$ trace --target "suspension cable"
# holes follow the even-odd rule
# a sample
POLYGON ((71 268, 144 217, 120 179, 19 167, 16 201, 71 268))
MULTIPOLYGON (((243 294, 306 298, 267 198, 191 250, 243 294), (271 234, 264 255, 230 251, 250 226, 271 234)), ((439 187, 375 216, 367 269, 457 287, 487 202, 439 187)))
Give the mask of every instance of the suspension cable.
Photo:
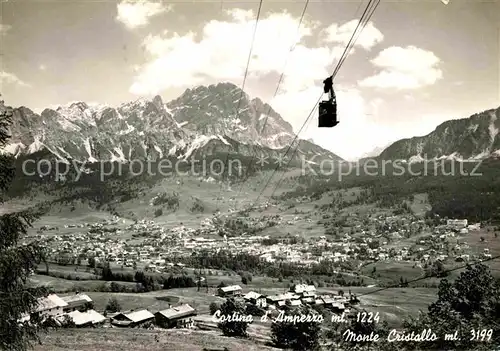
MULTIPOLYGON (((275 91, 272 100, 276 97, 279 91, 280 86, 283 81, 287 64, 288 64, 288 60, 291 54, 295 48, 297 43, 295 41, 291 46, 287 55, 284 66, 275 91)), ((296 37, 300 36, 300 29, 310 0, 306 0, 298 25, 297 30, 296 37)), ((268 121, 269 115, 272 106, 269 105, 262 128, 259 134, 260 136, 263 133, 268 121)), ((241 192, 245 182, 249 179, 250 176, 247 171, 246 177, 241 184, 241 185, 237 194, 237 198, 241 192)), ((257 153, 253 152, 251 160, 247 163, 246 169, 248 170, 252 163, 254 162, 256 154, 257 153)))
MULTIPOLYGON (((334 78, 343 64, 345 60, 355 43, 362 31, 366 26, 379 4, 381 0, 370 0, 365 9, 349 41, 331 77, 334 78)), ((322 97, 323 91, 293 140, 288 147, 283 158, 285 158, 300 134, 302 130, 312 116, 322 97)), ((280 167, 279 163, 271 175, 260 193, 254 203, 257 203, 260 198, 271 181, 274 175, 280 167)), ((300 142, 299 141, 295 150, 284 168, 286 169, 292 160, 294 155, 298 149, 300 142)), ((284 175, 284 172, 273 191, 271 197, 279 186, 284 175)))
MULTIPOLYGON (((256 35, 262 7, 263 1, 264 0, 260 0, 254 29, 250 48, 247 60, 246 67, 241 89, 239 101, 238 100, 236 119, 239 117, 240 111, 240 107, 244 94, 244 89, 249 70, 249 67, 252 56, 255 40, 256 35)), ((222 177, 220 189, 219 194, 217 197, 217 201, 216 206, 218 208, 223 188, 224 181, 224 177, 222 177)), ((228 151, 224 165, 227 169, 227 166, 229 158, 229 151, 228 151)), ((224 169, 222 173, 223 175, 225 170, 224 169)))

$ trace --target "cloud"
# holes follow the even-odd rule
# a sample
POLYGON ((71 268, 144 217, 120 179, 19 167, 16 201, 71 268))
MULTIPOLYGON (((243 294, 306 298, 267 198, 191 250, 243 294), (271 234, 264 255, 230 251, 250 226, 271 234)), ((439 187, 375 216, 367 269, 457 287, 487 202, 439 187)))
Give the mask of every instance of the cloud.
POLYGON ((18 85, 16 86, 30 87, 30 85, 20 79, 15 75, 4 71, 0 71, 0 85, 7 84, 18 85))
POLYGON ((117 11, 118 13, 116 19, 124 24, 128 29, 133 29, 147 25, 150 18, 165 12, 171 11, 172 7, 171 5, 166 5, 160 2, 154 2, 146 0, 140 0, 134 1, 128 0, 124 0, 117 5, 117 11))
POLYGON ((405 48, 393 46, 380 52, 371 62, 377 67, 383 69, 375 75, 366 78, 358 82, 359 86, 366 87, 389 88, 402 89, 414 89, 433 84, 443 77, 443 72, 437 66, 441 61, 433 52, 424 50, 413 46, 409 46, 405 48))
POLYGON ((38 68, 39 68, 39 70, 45 71, 47 68, 44 64, 40 64, 38 68))
POLYGON ((12 26, 3 24, 0 23, 0 36, 5 35, 6 35, 8 31, 12 28, 12 26))
POLYGON ((375 98, 369 102, 369 105, 372 112, 371 114, 374 115, 379 115, 379 111, 380 112, 382 107, 385 105, 385 101, 383 99, 379 98, 375 98))
MULTIPOLYGON (((239 9, 234 9, 226 12, 231 18, 226 21, 212 20, 205 25, 198 41, 196 34, 191 32, 183 35, 166 31, 161 35, 150 35, 144 40, 143 45, 149 61, 141 67, 130 89, 132 93, 139 95, 152 95, 169 88, 228 81, 239 83, 243 78, 255 25, 255 16, 253 12, 239 9)), ((297 31, 298 19, 285 12, 271 14, 259 21, 253 49, 253 53, 249 68, 249 77, 258 78, 271 73, 281 74, 287 61, 285 76, 281 89, 282 92, 299 91, 315 85, 331 73, 330 70, 335 59, 340 57, 344 49, 343 44, 314 47, 303 45, 303 39, 312 36, 318 24, 304 21, 298 34, 297 31), (291 46, 294 46, 293 53, 289 54, 291 46)))
MULTIPOLYGON (((324 36, 323 41, 329 43, 338 43, 346 46, 349 42, 360 20, 352 20, 340 26, 336 24, 332 24, 323 31, 324 36)), ((374 26, 372 22, 369 22, 364 28, 357 38, 354 46, 359 46, 367 50, 369 50, 377 44, 383 41, 384 37, 382 33, 374 26)), ((360 29, 358 28, 358 34, 360 29)))

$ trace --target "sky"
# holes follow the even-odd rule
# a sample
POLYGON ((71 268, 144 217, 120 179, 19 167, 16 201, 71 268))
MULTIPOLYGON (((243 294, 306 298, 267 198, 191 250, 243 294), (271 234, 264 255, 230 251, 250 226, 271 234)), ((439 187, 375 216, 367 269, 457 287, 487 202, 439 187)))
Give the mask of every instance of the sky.
MULTIPOLYGON (((26 106, 36 111, 74 101, 105 103, 115 106, 140 97, 159 95, 166 101, 176 98, 187 88, 227 81, 242 86, 259 4, 258 0, 236 1, 214 0, 160 2, 146 1, 64 1, 4 0, 0 4, 0 93, 9 106, 26 106)), ((334 79, 339 111, 339 126, 331 128, 317 128, 317 111, 299 137, 312 140, 347 160, 354 160, 379 147, 384 147, 398 139, 427 134, 445 120, 467 117, 474 113, 500 106, 500 1, 452 0, 446 5, 440 0, 382 0, 334 79)), ((244 90, 251 96, 267 101, 298 132, 322 92, 322 81, 332 72, 347 44, 368 0, 310 0, 301 28, 297 26, 306 1, 264 0, 244 90), (275 97, 275 92, 282 72, 285 76, 275 97)))

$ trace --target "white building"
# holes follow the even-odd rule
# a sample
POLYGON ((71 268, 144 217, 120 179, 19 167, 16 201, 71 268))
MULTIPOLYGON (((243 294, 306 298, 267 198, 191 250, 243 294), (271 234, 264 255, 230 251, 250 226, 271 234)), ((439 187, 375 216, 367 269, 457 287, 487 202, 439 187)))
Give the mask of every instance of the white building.
POLYGON ((230 296, 234 296, 241 295, 241 291, 242 291, 241 287, 238 285, 231 285, 233 286, 222 287, 218 289, 218 295, 222 297, 230 296))
POLYGON ((63 308, 69 305, 65 301, 55 294, 51 294, 46 297, 40 299, 36 308, 32 313, 39 313, 46 316, 56 316, 60 315, 64 313, 63 308))
POLYGON ((38 314, 41 318, 50 317, 54 317, 62 315, 64 312, 64 308, 68 306, 68 304, 58 296, 55 294, 51 294, 45 297, 39 299, 36 307, 29 314, 27 313, 22 316, 21 321, 26 321, 30 320, 30 316, 34 314, 38 314))
MULTIPOLYGON (((89 326, 103 323, 107 319, 105 317, 94 310, 89 310, 85 312, 81 312, 76 310, 67 314, 75 324, 78 327, 85 326, 89 326)), ((59 316, 58 320, 59 318, 62 322, 63 316, 59 316)))
POLYGON ((297 294, 310 293, 314 293, 316 290, 315 286, 313 285, 302 284, 298 284, 294 286, 293 291, 293 292, 297 294))
POLYGON ((459 229, 467 227, 468 223, 468 220, 466 219, 448 219, 447 221, 447 225, 450 226, 455 227, 453 228, 459 229))

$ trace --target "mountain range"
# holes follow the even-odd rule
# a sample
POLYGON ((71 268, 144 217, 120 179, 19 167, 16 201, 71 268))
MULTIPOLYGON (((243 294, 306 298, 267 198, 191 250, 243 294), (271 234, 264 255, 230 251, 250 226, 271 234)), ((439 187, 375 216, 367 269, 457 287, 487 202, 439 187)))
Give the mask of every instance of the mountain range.
POLYGON ((425 160, 445 159, 456 160, 473 160, 489 158, 496 158, 500 157, 500 106, 499 108, 487 110, 473 115, 467 118, 446 121, 437 126, 435 130, 427 135, 400 140, 393 143, 382 151, 378 157, 387 160, 394 160, 398 159, 405 160, 409 162, 419 162, 425 160))
MULTIPOLYGON (((315 157, 315 162, 326 160, 342 161, 340 157, 308 140, 297 139, 291 125, 268 104, 257 98, 252 98, 233 83, 220 83, 215 85, 201 86, 186 90, 181 96, 165 104, 160 96, 149 99, 142 98, 116 107, 75 102, 54 109, 47 108, 38 114, 26 107, 13 108, 13 123, 10 129, 11 138, 2 151, 18 156, 27 155, 43 150, 66 162, 71 159, 83 162, 112 161, 126 162, 136 158, 152 158, 175 157, 183 159, 226 153, 257 157, 262 156, 275 157, 288 151, 290 143, 295 141, 287 156, 294 155, 295 159, 315 157)), ((500 107, 475 114, 467 118, 447 121, 441 124, 428 135, 399 140, 383 148, 376 149, 364 156, 391 160, 398 159, 416 162, 426 159, 454 159, 461 160, 500 157, 500 107)))
POLYGON ((294 157, 298 160, 303 156, 309 158, 316 155, 316 162, 323 159, 342 160, 339 156, 307 140, 296 139, 292 126, 267 104, 257 98, 252 99, 233 83, 221 83, 216 85, 202 86, 187 90, 175 100, 164 103, 159 95, 151 99, 139 99, 116 107, 75 102, 54 109, 48 108, 38 114, 26 107, 13 108, 13 123, 10 129, 11 138, 3 151, 17 156, 31 154, 44 149, 63 162, 71 159, 83 162, 111 161, 126 162, 139 157, 155 159, 174 156, 180 159, 186 159, 223 153, 233 153, 248 156, 277 156, 284 153, 293 140, 294 144, 288 155, 297 147, 294 157))

